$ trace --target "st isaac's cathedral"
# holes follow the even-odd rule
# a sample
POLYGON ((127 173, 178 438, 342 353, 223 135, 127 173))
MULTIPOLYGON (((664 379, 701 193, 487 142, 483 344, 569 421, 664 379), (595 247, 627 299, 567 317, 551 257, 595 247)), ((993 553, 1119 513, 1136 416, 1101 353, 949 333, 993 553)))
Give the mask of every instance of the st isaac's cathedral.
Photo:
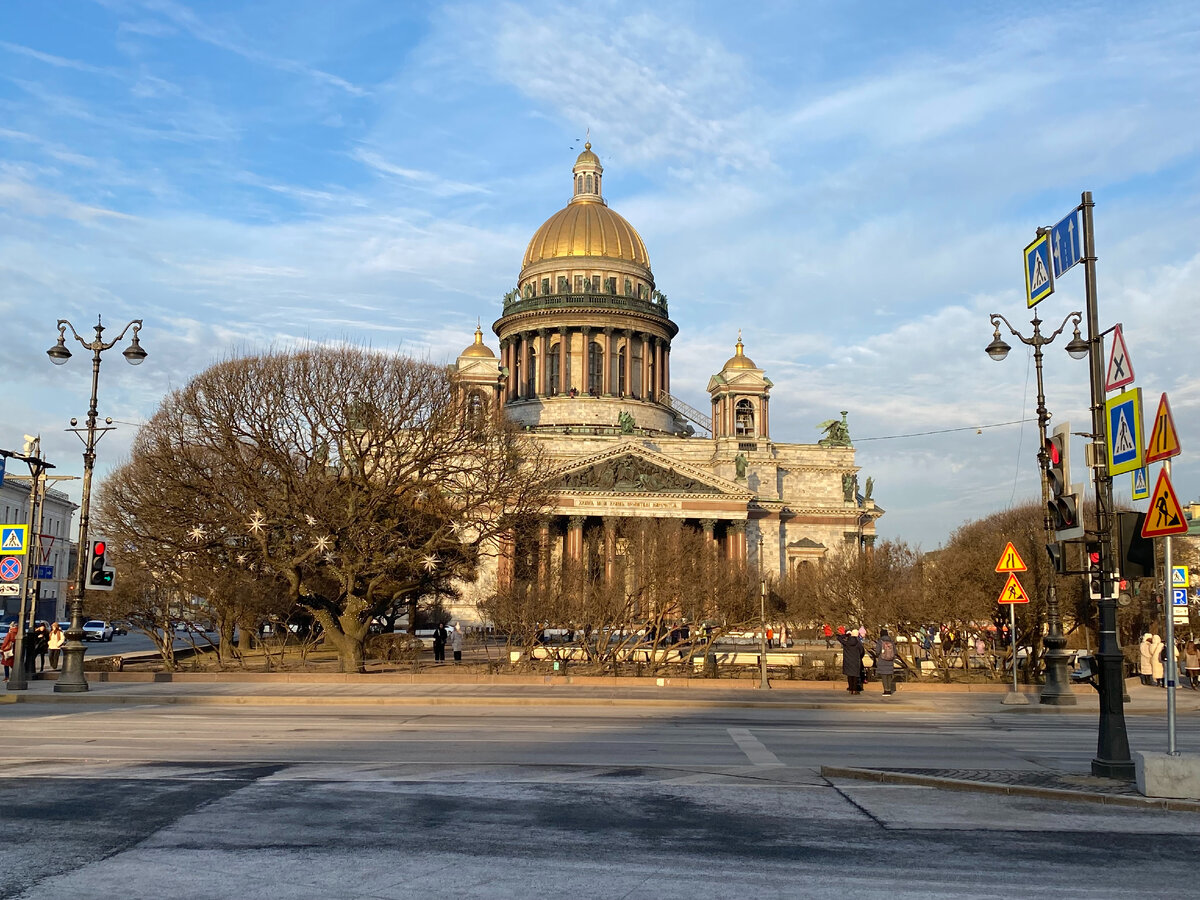
MULTIPOLYGON (((740 334, 732 355, 708 381, 712 412, 697 411, 672 395, 671 350, 679 329, 668 315, 667 298, 657 290, 647 249, 636 228, 608 206, 602 192, 603 167, 588 142, 573 166, 571 200, 537 229, 527 247, 516 287, 504 297, 503 313, 491 328, 499 340, 499 356, 483 342, 482 329, 451 367, 451 380, 462 403, 480 413, 504 414, 530 434, 552 464, 551 505, 535 543, 543 567, 561 567, 565 561, 600 555, 594 562, 610 572, 628 519, 677 519, 701 533, 718 557, 779 577, 846 547, 861 548, 874 542, 876 519, 884 513, 873 501, 870 481, 860 490, 845 412, 823 425, 827 436, 813 444, 779 443, 770 438, 771 381, 746 353, 740 334)), ((513 558, 528 551, 509 544, 463 593, 466 608, 511 576, 513 558)))

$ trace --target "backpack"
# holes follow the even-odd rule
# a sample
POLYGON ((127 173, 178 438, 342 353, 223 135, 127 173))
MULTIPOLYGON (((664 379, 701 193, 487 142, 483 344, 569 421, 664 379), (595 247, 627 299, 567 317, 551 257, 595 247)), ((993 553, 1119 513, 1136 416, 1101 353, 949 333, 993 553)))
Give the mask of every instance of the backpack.
POLYGON ((880 656, 881 659, 887 661, 893 661, 895 658, 895 652, 894 643, 890 640, 882 641, 880 656))

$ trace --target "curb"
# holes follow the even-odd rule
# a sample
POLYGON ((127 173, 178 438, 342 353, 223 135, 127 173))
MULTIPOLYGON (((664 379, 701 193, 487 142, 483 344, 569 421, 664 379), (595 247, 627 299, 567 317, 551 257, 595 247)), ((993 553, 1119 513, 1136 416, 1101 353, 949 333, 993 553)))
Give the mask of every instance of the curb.
POLYGON ((1137 797, 1062 789, 1002 784, 853 767, 821 766, 820 773, 824 778, 839 777, 889 784, 925 786, 943 789, 1073 801, 1132 808, 1177 811, 1200 812, 1200 801, 1163 798, 1137 797))

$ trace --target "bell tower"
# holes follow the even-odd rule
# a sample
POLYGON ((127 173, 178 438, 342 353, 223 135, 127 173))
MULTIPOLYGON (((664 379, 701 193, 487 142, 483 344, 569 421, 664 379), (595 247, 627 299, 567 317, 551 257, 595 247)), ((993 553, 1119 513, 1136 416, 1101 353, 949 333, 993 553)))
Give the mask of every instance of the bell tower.
POLYGON ((772 383, 744 352, 740 329, 734 355, 726 361, 721 371, 710 379, 707 389, 712 398, 713 438, 719 440, 735 440, 740 444, 751 444, 760 441, 769 441, 769 393, 772 383))

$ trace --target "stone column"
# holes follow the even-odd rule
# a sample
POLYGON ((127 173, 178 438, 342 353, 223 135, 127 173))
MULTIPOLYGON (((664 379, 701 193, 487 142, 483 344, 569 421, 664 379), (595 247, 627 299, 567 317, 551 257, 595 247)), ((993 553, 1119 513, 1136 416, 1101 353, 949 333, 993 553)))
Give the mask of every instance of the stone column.
POLYGON ((603 518, 604 532, 604 561, 605 583, 611 583, 614 575, 615 549, 615 536, 617 521, 611 517, 607 516, 603 518))
POLYGON ((761 422, 759 430, 759 436, 765 439, 768 438, 769 433, 768 410, 768 398, 764 394, 761 398, 761 422))
POLYGON ((497 582, 500 590, 505 590, 511 587, 513 582, 515 553, 515 537, 513 532, 509 530, 502 533, 499 537, 499 550, 497 564, 497 582))
POLYGON ((582 338, 580 375, 580 386, 579 390, 581 394, 585 394, 589 391, 590 371, 590 354, 591 332, 592 330, 590 326, 582 326, 580 330, 582 338))
POLYGON ((660 373, 661 383, 663 392, 669 393, 670 387, 670 365, 669 361, 670 355, 669 343, 662 350, 660 373))
POLYGON ((530 393, 529 386, 529 374, 528 370, 529 358, 529 348, 530 344, 529 333, 524 331, 520 333, 519 342, 520 365, 521 375, 521 383, 519 387, 519 394, 522 399, 527 399, 530 393))
POLYGON ((731 560, 735 562, 745 563, 747 558, 746 521, 742 520, 733 520, 729 525, 731 560))
POLYGON ((569 394, 571 386, 570 375, 571 371, 570 358, 570 334, 567 326, 559 326, 558 331, 560 338, 560 379, 559 390, 561 394, 569 394))
POLYGON ((710 550, 714 549, 716 545, 716 541, 714 532, 716 524, 716 519, 701 519, 700 524, 704 535, 706 548, 710 550))
POLYGON ((602 393, 606 396, 612 396, 615 392, 612 382, 613 355, 613 343, 612 336, 614 330, 612 326, 605 326, 603 330, 605 336, 604 347, 604 358, 602 376, 602 393))
POLYGON ((538 545, 538 584, 540 589, 545 590, 549 588, 550 528, 549 520, 544 520, 539 524, 538 545))
POLYGON ((640 369, 641 390, 640 398, 648 401, 655 397, 653 386, 650 382, 650 358, 652 351, 654 336, 643 332, 640 336, 642 347, 642 361, 640 369))
POLYGON ((568 527, 566 543, 568 559, 578 562, 582 559, 583 543, 583 534, 584 516, 569 516, 568 521, 568 527))
POLYGON ((663 342, 657 339, 654 344, 654 383, 653 387, 654 395, 657 396, 664 392, 663 381, 663 342))
POLYGON ((537 373, 537 395, 543 398, 547 396, 548 343, 546 328, 540 328, 536 330, 538 335, 537 350, 537 358, 538 362, 537 373))

